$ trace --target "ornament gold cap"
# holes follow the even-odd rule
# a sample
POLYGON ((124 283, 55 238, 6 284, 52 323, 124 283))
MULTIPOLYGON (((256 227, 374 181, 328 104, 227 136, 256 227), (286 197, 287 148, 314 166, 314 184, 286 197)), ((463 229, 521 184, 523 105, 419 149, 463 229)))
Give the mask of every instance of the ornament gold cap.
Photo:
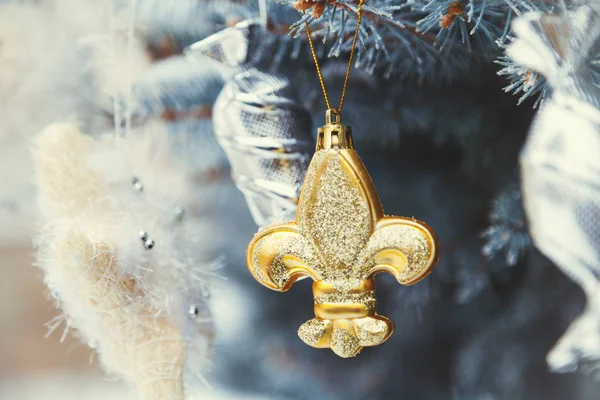
POLYGON ((353 149, 354 147, 351 131, 351 128, 341 123, 341 118, 339 113, 333 109, 326 110, 326 124, 318 129, 318 134, 316 150, 331 149, 353 149))

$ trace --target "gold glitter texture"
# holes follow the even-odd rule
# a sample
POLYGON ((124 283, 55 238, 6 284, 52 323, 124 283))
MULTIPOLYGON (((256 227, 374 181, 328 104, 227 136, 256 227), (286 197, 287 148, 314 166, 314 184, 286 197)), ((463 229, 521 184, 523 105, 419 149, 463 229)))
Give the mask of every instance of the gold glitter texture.
POLYGON ((358 339, 353 330, 351 322, 348 320, 338 320, 334 322, 333 331, 331 341, 331 348, 339 357, 348 358, 356 356, 362 348, 358 339))
POLYGON ((321 150, 315 154, 311 163, 315 168, 309 167, 301 196, 302 207, 298 208, 298 228, 313 244, 317 250, 327 262, 329 267, 325 273, 337 277, 340 270, 346 270, 347 266, 351 265, 368 240, 374 224, 370 217, 369 209, 365 191, 361 187, 355 175, 339 150, 321 150))
POLYGON ((299 337, 307 344, 313 347, 322 348, 328 348, 330 345, 330 336, 333 324, 332 321, 315 318, 303 323, 298 330, 299 337))
POLYGON ((330 348, 341 357, 354 357, 363 347, 377 345, 385 341, 393 333, 394 325, 390 320, 377 314, 373 276, 381 272, 387 272, 395 276, 399 283, 406 285, 414 284, 430 273, 438 258, 438 247, 435 233, 425 224, 412 218, 384 217, 380 200, 365 167, 354 149, 349 126, 329 122, 319 130, 317 150, 308 169, 301 195, 295 222, 272 226, 258 232, 249 245, 247 253, 247 266, 256 280, 272 290, 285 291, 300 277, 310 277, 315 281, 313 285, 315 318, 304 323, 298 330, 299 337, 308 345, 319 348, 330 348))
POLYGON ((353 320, 354 329, 361 345, 362 346, 372 346, 380 344, 390 336, 393 330, 393 324, 388 318, 376 315, 378 316, 361 318, 353 320))
POLYGON ((376 301, 375 295, 375 291, 374 290, 361 293, 349 293, 337 292, 325 294, 319 296, 315 296, 314 299, 315 304, 347 303, 354 303, 371 304, 375 305, 376 301))

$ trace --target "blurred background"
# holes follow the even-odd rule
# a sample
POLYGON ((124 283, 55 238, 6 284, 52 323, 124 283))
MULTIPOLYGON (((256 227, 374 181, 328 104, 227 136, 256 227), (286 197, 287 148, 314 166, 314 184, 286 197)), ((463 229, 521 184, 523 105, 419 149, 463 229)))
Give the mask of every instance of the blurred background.
POLYGON ((431 276, 413 287, 400 286, 391 276, 377 276, 378 312, 396 322, 396 332, 385 344, 364 350, 357 358, 343 360, 330 351, 310 348, 297 338, 297 327, 313 316, 311 283, 301 280, 287 293, 272 292, 254 281, 245 264, 245 247, 259 227, 294 218, 297 198, 326 108, 304 32, 304 21, 310 24, 332 102, 339 99, 356 21, 357 1, 61 0, 0 0, 0 399, 246 399, 585 400, 598 398, 597 363, 600 353, 596 288, 600 253, 598 171, 600 132, 599 12, 594 1, 475 0, 439 1, 365 0, 356 63, 350 79, 343 121, 352 127, 356 146, 377 188, 387 214, 419 218, 435 229, 440 239, 441 259, 431 276))

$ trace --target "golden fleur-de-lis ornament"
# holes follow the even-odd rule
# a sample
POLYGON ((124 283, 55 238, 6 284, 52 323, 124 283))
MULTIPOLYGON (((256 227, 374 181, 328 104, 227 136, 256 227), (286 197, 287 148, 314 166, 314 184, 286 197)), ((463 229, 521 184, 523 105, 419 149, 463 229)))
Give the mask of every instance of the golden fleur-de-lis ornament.
POLYGON ((319 129, 316 151, 309 166, 300 197, 295 221, 269 227, 256 233, 247 250, 247 266, 256 280, 272 290, 287 291, 298 278, 307 277, 313 278, 314 307, 315 317, 301 325, 298 331, 300 338, 308 345, 319 348, 330 348, 340 357, 354 357, 364 346, 374 346, 383 342, 393 333, 394 325, 389 319, 377 314, 374 275, 381 272, 391 273, 402 285, 411 285, 426 277, 436 264, 438 257, 438 244, 434 231, 425 224, 412 218, 384 216, 381 203, 372 181, 353 145, 350 127, 343 125, 334 111, 328 110, 325 125, 319 129))

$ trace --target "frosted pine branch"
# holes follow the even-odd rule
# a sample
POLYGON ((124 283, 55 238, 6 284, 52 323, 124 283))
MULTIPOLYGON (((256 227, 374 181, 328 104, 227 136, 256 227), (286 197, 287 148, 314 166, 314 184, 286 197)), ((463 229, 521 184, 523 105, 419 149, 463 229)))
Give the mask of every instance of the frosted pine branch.
POLYGON ((486 239, 486 243, 482 248, 482 254, 490 258, 503 253, 507 265, 514 266, 517 262, 531 246, 531 239, 527 231, 526 219, 522 204, 521 193, 516 185, 511 185, 504 190, 494 201, 490 217, 491 225, 481 236, 486 239))
MULTIPOLYGON (((370 71, 380 67, 385 69, 386 74, 412 75, 420 77, 451 76, 454 70, 468 67, 468 59, 472 57, 491 60, 501 52, 499 46, 509 37, 512 18, 522 12, 547 8, 542 1, 539 6, 535 1, 517 0, 371 0, 364 3, 362 10, 362 22, 357 63, 370 71)), ((288 4, 303 12, 302 17, 291 26, 292 36, 303 36, 304 23, 308 22, 315 35, 328 45, 328 55, 336 57, 350 49, 354 27, 356 22, 357 0, 287 0, 288 4)))

